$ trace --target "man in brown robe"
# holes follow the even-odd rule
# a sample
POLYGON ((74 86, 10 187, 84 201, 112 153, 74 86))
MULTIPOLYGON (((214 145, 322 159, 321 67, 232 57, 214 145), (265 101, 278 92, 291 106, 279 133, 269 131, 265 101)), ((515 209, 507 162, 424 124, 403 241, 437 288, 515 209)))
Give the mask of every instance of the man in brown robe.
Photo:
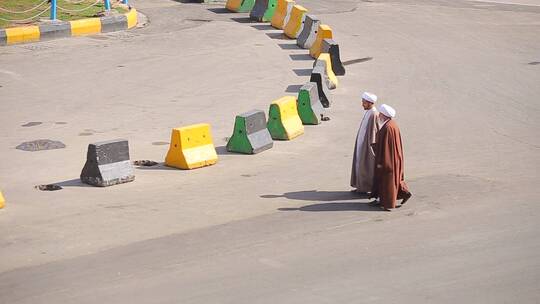
POLYGON ((399 128, 394 119, 396 112, 393 108, 384 104, 379 107, 379 119, 381 124, 381 128, 377 134, 375 149, 375 162, 376 166, 375 171, 371 197, 378 198, 382 209, 389 211, 396 207, 396 199, 402 199, 401 206, 412 196, 404 180, 404 161, 401 137, 399 128))
POLYGON ((366 194, 371 191, 375 167, 375 155, 373 149, 373 145, 376 139, 376 134, 378 130, 378 112, 374 104, 377 100, 377 96, 371 93, 365 92, 362 96, 362 105, 365 111, 364 115, 357 134, 354 151, 351 174, 351 180, 350 185, 354 188, 356 193, 366 194))

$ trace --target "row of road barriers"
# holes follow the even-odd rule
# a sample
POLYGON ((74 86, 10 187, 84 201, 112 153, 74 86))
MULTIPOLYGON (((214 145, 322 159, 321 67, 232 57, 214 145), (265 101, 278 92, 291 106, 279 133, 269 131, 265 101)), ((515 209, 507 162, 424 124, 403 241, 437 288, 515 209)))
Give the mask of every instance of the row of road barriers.
MULTIPOLYGON (((273 140, 292 140, 304 133, 304 125, 317 125, 323 121, 325 111, 331 104, 330 90, 336 89, 339 83, 337 76, 345 75, 345 70, 341 62, 338 44, 333 40, 332 30, 328 25, 322 24, 318 18, 307 14, 307 9, 295 4, 293 0, 229 0, 226 5, 227 9, 236 12, 250 12, 250 18, 259 22, 271 22, 272 26, 283 30, 285 35, 292 39, 297 39, 297 45, 308 50, 314 60, 310 81, 301 87, 297 96, 284 96, 272 102, 269 106, 267 119, 264 111, 255 109, 235 116, 233 132, 229 138, 226 147, 229 152, 245 154, 256 154, 273 148, 273 140)), ((164 162, 166 166, 187 170, 210 166, 217 163, 218 157, 212 138, 211 125, 204 123, 172 129, 170 145, 164 162)), ((126 140, 90 144, 88 148, 87 162, 81 174, 81 181, 98 186, 108 186, 134 180, 133 171, 130 167, 128 145, 126 140), (113 155, 97 157, 108 161, 102 162, 96 161, 96 151, 109 151, 113 155), (97 148, 113 145, 117 148, 97 148), (87 170, 90 162, 95 168, 87 170), (96 176, 87 176, 89 171, 96 176), (110 160, 118 160, 111 165, 110 160)))
MULTIPOLYGON (((297 96, 285 96, 272 102, 268 110, 268 121, 264 112, 260 110, 253 110, 236 116, 232 135, 229 139, 226 147, 229 152, 245 154, 255 154, 271 149, 275 140, 291 140, 305 133, 303 125, 319 125, 324 119, 325 108, 329 108, 331 104, 330 90, 336 89, 339 82, 337 76, 346 75, 340 56, 339 45, 334 41, 331 28, 323 23, 316 17, 307 14, 307 9, 295 4, 293 0, 227 0, 226 8, 236 12, 250 12, 251 19, 264 22, 271 22, 273 27, 284 30, 284 34, 291 39, 297 39, 297 45, 305 49, 309 49, 309 54, 315 59, 309 82, 301 87, 297 96)), ((104 187, 134 181, 135 177, 133 168, 129 155, 128 141, 123 139, 93 143, 88 146, 87 159, 80 176, 82 182, 95 186, 104 187)), ((187 170, 210 166, 217 163, 218 157, 212 138, 211 126, 205 123, 172 129, 170 145, 164 162, 166 166, 187 170)), ((4 206, 4 198, 0 191, 0 209, 4 206)))
MULTIPOLYGON (((298 99, 294 96, 285 96, 271 103, 268 112, 268 122, 264 112, 260 110, 253 110, 236 116, 232 135, 229 139, 227 145, 227 151, 245 154, 256 154, 272 148, 274 140, 291 140, 305 133, 303 124, 315 125, 320 124, 324 113, 324 109, 318 97, 317 84, 310 82, 303 86, 298 93, 298 99)), ((105 187, 133 181, 135 179, 134 172, 130 158, 128 140, 118 139, 88 144, 87 159, 80 176, 81 181, 94 186, 105 187)), ((187 170, 199 168, 216 164, 219 159, 213 142, 210 124, 203 123, 172 129, 170 145, 164 162, 166 166, 187 170)))

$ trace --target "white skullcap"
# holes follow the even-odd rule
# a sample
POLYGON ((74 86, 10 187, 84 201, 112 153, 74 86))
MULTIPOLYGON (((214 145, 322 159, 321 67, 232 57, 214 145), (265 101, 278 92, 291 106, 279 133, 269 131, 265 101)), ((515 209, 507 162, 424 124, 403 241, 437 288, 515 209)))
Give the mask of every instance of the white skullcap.
POLYGON ((393 118, 396 116, 396 111, 391 106, 384 104, 383 104, 379 106, 379 112, 388 117, 393 118))
POLYGON ((362 99, 372 103, 375 103, 377 100, 377 96, 374 94, 368 92, 364 92, 362 95, 362 99))

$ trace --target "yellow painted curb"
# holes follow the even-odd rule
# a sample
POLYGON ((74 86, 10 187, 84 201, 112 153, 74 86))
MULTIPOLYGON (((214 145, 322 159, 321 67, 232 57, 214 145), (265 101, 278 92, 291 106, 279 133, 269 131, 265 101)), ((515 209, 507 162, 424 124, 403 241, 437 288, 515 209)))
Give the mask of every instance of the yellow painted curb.
POLYGON ((127 19, 127 28, 130 29, 136 26, 138 22, 138 14, 136 10, 137 9, 132 9, 127 13, 125 14, 127 19))
POLYGON ((81 36, 85 35, 101 33, 101 22, 100 18, 87 18, 89 19, 84 19, 72 21, 70 21, 71 27, 71 35, 74 36, 81 36))
POLYGON ((5 198, 3 196, 1 190, 0 193, 0 209, 4 208, 5 206, 5 198))
POLYGON ((17 43, 28 42, 39 41, 40 37, 40 33, 39 26, 28 26, 24 27, 6 28, 5 31, 7 39, 7 44, 13 44, 17 43))

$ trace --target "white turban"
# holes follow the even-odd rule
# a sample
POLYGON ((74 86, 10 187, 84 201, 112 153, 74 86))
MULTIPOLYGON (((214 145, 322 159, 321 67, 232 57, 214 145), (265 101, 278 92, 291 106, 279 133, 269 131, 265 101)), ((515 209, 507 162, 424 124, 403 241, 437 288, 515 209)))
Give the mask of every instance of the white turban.
POLYGON ((384 104, 383 104, 379 106, 379 112, 388 117, 393 118, 396 116, 396 111, 391 106, 384 104))
POLYGON ((375 103, 377 100, 377 96, 374 94, 368 92, 364 92, 362 95, 362 99, 372 103, 375 103))

